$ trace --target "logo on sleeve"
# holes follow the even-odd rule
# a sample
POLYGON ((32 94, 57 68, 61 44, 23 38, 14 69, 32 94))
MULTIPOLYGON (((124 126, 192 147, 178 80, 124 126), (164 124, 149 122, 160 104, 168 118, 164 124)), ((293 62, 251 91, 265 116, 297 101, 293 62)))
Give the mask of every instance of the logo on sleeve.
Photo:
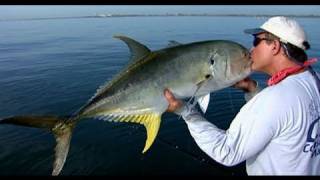
POLYGON ((308 131, 306 143, 304 147, 303 152, 307 153, 311 153, 311 156, 312 158, 318 156, 320 153, 320 120, 318 108, 316 108, 313 106, 309 106, 311 115, 312 118, 315 119, 310 125, 308 131))

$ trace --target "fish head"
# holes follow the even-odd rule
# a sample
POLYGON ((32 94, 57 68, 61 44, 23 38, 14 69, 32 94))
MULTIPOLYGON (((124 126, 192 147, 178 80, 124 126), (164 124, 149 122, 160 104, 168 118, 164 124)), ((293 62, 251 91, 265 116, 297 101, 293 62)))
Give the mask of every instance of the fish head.
POLYGON ((232 41, 220 40, 222 41, 213 41, 209 46, 207 54, 207 62, 204 63, 204 72, 207 72, 204 74, 206 81, 201 82, 199 91, 198 95, 202 95, 231 86, 250 75, 251 71, 251 66, 252 62, 250 58, 249 50, 240 44, 232 41))

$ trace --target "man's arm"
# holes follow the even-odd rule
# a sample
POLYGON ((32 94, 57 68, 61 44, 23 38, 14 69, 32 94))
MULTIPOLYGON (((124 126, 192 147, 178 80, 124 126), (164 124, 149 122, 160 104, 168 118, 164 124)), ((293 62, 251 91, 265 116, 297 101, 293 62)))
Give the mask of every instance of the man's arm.
POLYGON ((227 131, 220 129, 208 121, 194 108, 185 104, 175 113, 182 116, 185 121, 192 136, 199 147, 209 156, 218 162, 226 166, 232 166, 240 163, 256 154, 263 149, 273 136, 274 132, 274 128, 271 128, 269 122, 257 117, 253 113, 247 114, 244 110, 238 114, 231 124, 227 131))
POLYGON ((274 128, 272 124, 268 119, 275 119, 271 117, 261 118, 255 113, 248 112, 249 107, 242 108, 236 117, 232 122, 228 130, 226 131, 220 129, 213 124, 209 122, 193 107, 186 104, 181 101, 174 98, 173 94, 169 91, 165 89, 165 95, 169 103, 168 111, 181 115, 187 124, 190 132, 192 136, 200 148, 208 155, 218 162, 227 166, 232 166, 242 162, 243 161, 259 152, 271 139, 274 133, 274 128))

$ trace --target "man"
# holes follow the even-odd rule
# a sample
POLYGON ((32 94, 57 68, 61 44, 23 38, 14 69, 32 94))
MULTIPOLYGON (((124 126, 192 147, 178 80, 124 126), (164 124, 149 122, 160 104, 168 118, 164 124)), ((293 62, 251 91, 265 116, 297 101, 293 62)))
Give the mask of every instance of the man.
POLYGON ((256 82, 248 78, 237 83, 235 87, 245 90, 246 103, 240 110, 226 131, 220 129, 205 119, 194 107, 174 98, 173 94, 167 89, 164 93, 169 103, 167 111, 181 115, 185 121, 191 134, 195 141, 202 150, 216 161, 227 166, 233 166, 246 160, 246 167, 248 175, 320 175, 320 96, 319 92, 320 82, 314 71, 309 66, 312 61, 307 61, 305 50, 310 49, 304 30, 295 20, 279 16, 268 19, 260 28, 245 30, 245 32, 254 35, 253 47, 251 50, 252 70, 266 73, 271 76, 268 82, 268 87, 260 91, 256 82))

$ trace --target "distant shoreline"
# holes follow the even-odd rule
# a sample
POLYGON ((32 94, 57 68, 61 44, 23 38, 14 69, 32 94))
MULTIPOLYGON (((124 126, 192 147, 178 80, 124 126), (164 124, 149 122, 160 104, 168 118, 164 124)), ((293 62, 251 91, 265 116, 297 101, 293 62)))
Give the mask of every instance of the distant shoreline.
POLYGON ((231 14, 216 14, 204 13, 200 14, 190 13, 177 13, 171 14, 173 13, 159 14, 117 14, 103 13, 102 13, 90 16, 79 16, 59 17, 54 17, 34 18, 26 18, 6 19, 0 19, 0 21, 11 21, 32 20, 40 20, 61 19, 66 19, 87 18, 105 18, 126 17, 177 17, 181 16, 188 17, 194 17, 198 16, 199 17, 206 17, 204 16, 211 17, 250 17, 263 18, 267 18, 272 16, 276 16, 278 15, 290 17, 309 18, 320 18, 320 15, 312 15, 314 14, 306 15, 302 15, 282 14, 231 14))

